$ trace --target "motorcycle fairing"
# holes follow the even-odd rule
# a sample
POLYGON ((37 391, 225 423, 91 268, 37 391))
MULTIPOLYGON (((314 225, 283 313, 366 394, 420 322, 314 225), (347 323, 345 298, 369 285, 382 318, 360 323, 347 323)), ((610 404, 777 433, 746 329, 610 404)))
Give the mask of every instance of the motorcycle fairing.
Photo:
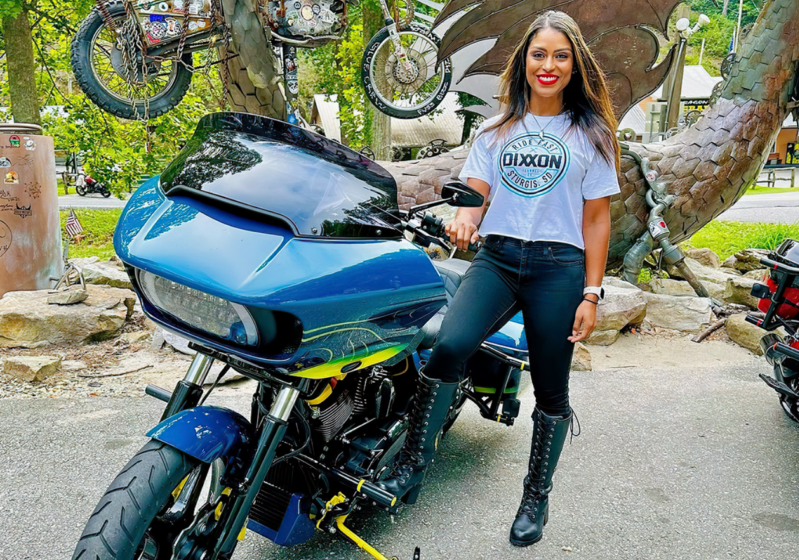
POLYGON ((166 419, 147 432, 147 436, 172 447, 204 463, 211 463, 217 459, 224 457, 228 474, 245 468, 250 463, 255 445, 250 422, 240 414, 231 410, 213 406, 201 406, 182 411, 166 419))
POLYGON ((402 231, 395 179, 376 162, 340 144, 313 132, 276 120, 256 115, 235 113, 217 113, 205 116, 199 122, 193 136, 161 175, 161 188, 168 197, 179 194, 207 199, 212 203, 232 205, 282 221, 298 236, 386 239, 402 237, 402 231))
POLYGON ((245 306, 252 313, 260 333, 268 331, 270 314, 285 313, 295 317, 303 329, 300 342, 288 352, 271 351, 265 339, 256 347, 240 346, 188 325, 174 317, 160 312, 140 289, 135 273, 130 275, 145 312, 158 324, 198 343, 258 364, 281 368, 284 373, 321 378, 354 371, 407 350, 422 325, 447 301, 442 281, 424 252, 405 239, 353 240, 296 237, 289 229, 242 216, 199 200, 182 196, 165 197, 155 177, 137 189, 124 209, 115 233, 115 248, 121 260, 133 271, 140 269, 204 293, 245 306))

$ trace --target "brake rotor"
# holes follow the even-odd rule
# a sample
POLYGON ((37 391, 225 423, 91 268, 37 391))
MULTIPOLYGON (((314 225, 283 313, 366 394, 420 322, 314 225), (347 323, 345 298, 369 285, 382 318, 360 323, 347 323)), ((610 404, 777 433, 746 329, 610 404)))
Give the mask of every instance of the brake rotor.
POLYGON ((389 85, 394 89, 410 86, 417 89, 427 80, 427 66, 420 62, 421 54, 417 51, 409 48, 406 52, 410 66, 409 72, 393 51, 386 61, 384 74, 387 79, 389 85))

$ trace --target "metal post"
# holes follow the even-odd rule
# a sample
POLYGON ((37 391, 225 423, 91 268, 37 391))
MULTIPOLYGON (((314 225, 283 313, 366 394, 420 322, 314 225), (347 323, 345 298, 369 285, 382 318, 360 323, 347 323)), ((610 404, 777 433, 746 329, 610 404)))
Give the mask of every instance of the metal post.
POLYGON ((671 81, 671 90, 668 101, 668 107, 666 123, 666 131, 670 130, 678 125, 680 113, 681 99, 681 94, 683 79, 687 40, 681 36, 672 80, 671 81))

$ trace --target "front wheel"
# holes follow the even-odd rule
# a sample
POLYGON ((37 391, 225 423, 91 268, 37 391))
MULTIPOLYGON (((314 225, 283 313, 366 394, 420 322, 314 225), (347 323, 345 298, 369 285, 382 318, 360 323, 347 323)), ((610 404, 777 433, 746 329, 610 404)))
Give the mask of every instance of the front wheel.
POLYGON ((76 190, 77 194, 81 196, 85 196, 87 191, 86 190, 85 186, 81 185, 77 185, 79 186, 76 186, 76 190))
POLYGON ((175 449, 157 441, 150 441, 130 461, 112 483, 96 507, 85 528, 73 556, 73 560, 169 560, 173 553, 172 546, 178 533, 185 525, 176 520, 172 510, 187 505, 180 502, 186 493, 197 494, 190 489, 202 484, 209 469, 205 465, 175 449), (165 519, 173 519, 171 524, 165 519))
POLYGON ((389 32, 389 27, 382 28, 367 44, 362 61, 362 77, 366 94, 371 103, 382 112, 396 118, 411 119, 423 116, 433 111, 444 100, 451 83, 451 64, 449 59, 439 62, 438 55, 440 40, 425 26, 414 23, 399 30, 399 39, 407 58, 410 69, 401 61, 389 32))
POLYGON ((192 76, 191 70, 192 57, 190 53, 183 54, 181 60, 166 57, 162 60, 148 60, 142 69, 142 51, 134 45, 141 44, 139 30, 128 22, 128 17, 123 2, 116 1, 107 3, 107 8, 119 34, 108 28, 97 8, 85 18, 72 42, 71 53, 71 64, 78 83, 86 95, 100 108, 118 117, 131 120, 158 117, 178 105, 188 90, 192 76))

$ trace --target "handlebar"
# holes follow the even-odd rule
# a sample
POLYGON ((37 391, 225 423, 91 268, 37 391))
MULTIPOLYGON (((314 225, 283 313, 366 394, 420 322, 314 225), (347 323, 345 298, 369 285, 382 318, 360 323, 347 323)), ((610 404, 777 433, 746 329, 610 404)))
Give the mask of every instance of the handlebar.
POLYGON ((782 271, 792 275, 799 275, 799 268, 786 265, 773 260, 766 257, 759 259, 760 263, 766 266, 770 269, 774 269, 782 271))

